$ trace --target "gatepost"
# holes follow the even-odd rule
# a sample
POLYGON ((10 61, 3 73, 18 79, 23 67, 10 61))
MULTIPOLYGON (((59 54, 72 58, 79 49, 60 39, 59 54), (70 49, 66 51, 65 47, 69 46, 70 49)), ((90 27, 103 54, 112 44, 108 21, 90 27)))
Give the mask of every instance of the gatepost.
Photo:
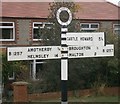
POLYGON ((26 82, 14 82, 13 85, 13 101, 16 102, 28 102, 28 94, 27 87, 28 83, 26 82))

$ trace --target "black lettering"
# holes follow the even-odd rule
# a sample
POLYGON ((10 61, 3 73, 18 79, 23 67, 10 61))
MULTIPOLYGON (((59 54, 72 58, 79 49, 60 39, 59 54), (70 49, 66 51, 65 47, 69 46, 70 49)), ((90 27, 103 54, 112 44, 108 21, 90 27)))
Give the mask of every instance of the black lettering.
POLYGON ((101 37, 99 37, 99 41, 103 41, 103 38, 101 37))
POLYGON ((9 52, 9 56, 13 55, 11 54, 13 53, 9 52))
POLYGON ((114 50, 112 49, 107 49, 106 52, 112 52, 114 50))
POLYGON ((93 41, 93 37, 80 37, 80 40, 83 41, 93 41))
POLYGON ((80 56, 84 56, 84 53, 69 53, 69 56, 72 56, 70 57, 74 56, 75 57, 80 56))
POLYGON ((94 55, 95 56, 98 54, 95 52, 94 55))
POLYGON ((13 55, 16 55, 16 52, 13 52, 13 55))
POLYGON ((58 57, 58 54, 53 55, 56 57, 58 57))
POLYGON ((51 48, 28 48, 28 50, 26 51, 30 52, 34 52, 47 51, 51 51, 53 49, 51 48))
MULTIPOLYGON (((22 55, 22 52, 13 52, 14 57, 15 56, 19 56, 22 55)), ((11 54, 10 52, 9 54, 11 54)))
POLYGON ((105 52, 105 49, 103 49, 103 52, 105 52))
POLYGON ((32 58, 32 55, 29 55, 26 57, 31 58, 32 58))
POLYGON ((78 47, 76 46, 72 46, 68 48, 70 49, 68 50, 91 50, 91 47, 90 46, 86 46, 80 47, 82 46, 78 47))
POLYGON ((22 52, 20 52, 20 55, 22 55, 22 52))
POLYGON ((66 37, 67 41, 78 41, 78 37, 67 37, 67 39, 66 37))
POLYGON ((28 55, 27 58, 48 58, 49 54, 40 54, 38 55, 28 55))

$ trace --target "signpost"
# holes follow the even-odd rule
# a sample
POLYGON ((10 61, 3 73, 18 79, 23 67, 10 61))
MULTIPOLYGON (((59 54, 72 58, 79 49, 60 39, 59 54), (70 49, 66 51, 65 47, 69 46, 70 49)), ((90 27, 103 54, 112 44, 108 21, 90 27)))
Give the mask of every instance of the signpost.
POLYGON ((79 33, 69 32, 71 33, 67 33, 65 37, 64 37, 67 44, 68 45, 78 45, 89 46, 87 45, 92 46, 104 46, 105 45, 105 41, 104 32, 93 32, 89 33, 85 32, 87 33, 80 32, 82 33, 77 32, 79 33))
POLYGON ((112 44, 105 45, 105 39, 104 32, 97 32, 83 33, 76 32, 78 33, 72 32, 66 32, 68 31, 67 26, 71 23, 72 19, 72 15, 69 9, 65 7, 60 7, 62 8, 58 9, 56 16, 59 24, 62 26, 61 31, 61 46, 43 46, 35 47, 8 47, 7 51, 8 61, 21 60, 26 60, 45 59, 61 59, 61 104, 67 104, 67 89, 68 71, 68 58, 78 58, 95 57, 114 56, 114 45, 112 44), (64 11, 67 12, 69 15, 68 21, 65 22, 61 21, 60 17, 60 13, 64 11))
POLYGON ((80 58, 95 57, 99 57, 110 56, 114 56, 114 45, 107 45, 105 46, 68 46, 68 58, 80 58))
POLYGON ((8 51, 7 57, 8 55, 8 61, 21 60, 27 60, 42 59, 57 59, 61 58, 61 50, 60 52, 61 47, 59 46, 41 46, 39 47, 10 47, 7 49, 8 51))

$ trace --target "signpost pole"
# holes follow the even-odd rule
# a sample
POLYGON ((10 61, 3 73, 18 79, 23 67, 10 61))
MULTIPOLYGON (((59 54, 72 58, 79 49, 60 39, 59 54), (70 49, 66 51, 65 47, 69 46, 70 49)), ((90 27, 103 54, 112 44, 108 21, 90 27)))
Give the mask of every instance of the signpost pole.
POLYGON ((67 27, 65 26, 64 25, 61 29, 61 49, 62 47, 61 55, 62 53, 61 62, 61 102, 62 100, 61 104, 67 104, 67 87, 68 73, 68 53, 67 46, 66 42, 64 38, 67 32, 67 27))
POLYGON ((61 46, 62 50, 61 53, 62 57, 61 55, 61 104, 67 104, 68 103, 67 100, 67 87, 68 73, 68 47, 66 41, 66 34, 68 30, 67 27, 71 22, 72 20, 72 15, 71 11, 67 8, 66 7, 63 7, 59 8, 56 15, 58 23, 62 26, 61 31, 61 46), (60 17, 60 13, 63 12, 64 12, 64 11, 68 13, 69 15, 68 20, 65 22, 61 21, 60 17))

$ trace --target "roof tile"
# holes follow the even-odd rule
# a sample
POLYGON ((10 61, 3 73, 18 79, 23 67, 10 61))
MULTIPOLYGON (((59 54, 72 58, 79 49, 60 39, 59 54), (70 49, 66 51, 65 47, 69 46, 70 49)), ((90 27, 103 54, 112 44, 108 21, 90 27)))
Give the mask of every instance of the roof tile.
MULTIPOLYGON (((20 3, 16 2, 3 2, 2 5, 2 17, 13 17, 30 18, 47 18, 49 14, 49 3, 47 2, 18 2, 20 3)), ((77 5, 80 5, 80 9, 78 11, 75 16, 77 17, 75 18, 84 19, 98 19, 102 20, 100 19, 114 20, 119 19, 118 14, 118 9, 120 8, 110 3, 106 2, 78 2, 77 5)))

